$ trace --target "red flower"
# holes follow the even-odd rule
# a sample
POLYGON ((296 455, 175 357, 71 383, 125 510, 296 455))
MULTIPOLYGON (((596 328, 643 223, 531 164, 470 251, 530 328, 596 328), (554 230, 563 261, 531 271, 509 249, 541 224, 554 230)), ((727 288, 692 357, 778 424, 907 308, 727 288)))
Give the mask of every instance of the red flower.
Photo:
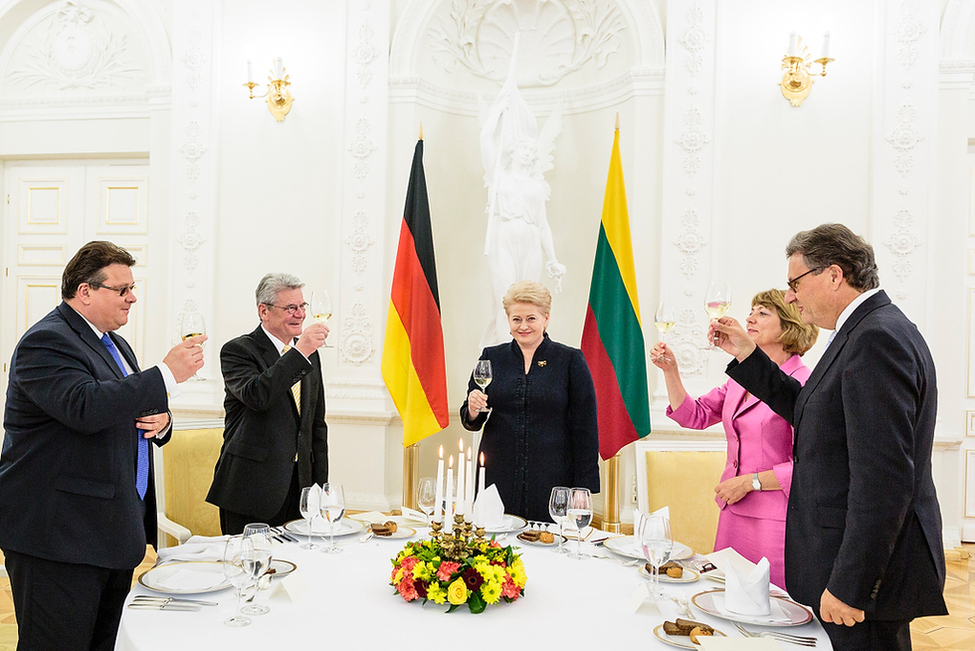
POLYGON ((412 573, 413 568, 420 560, 415 556, 411 555, 405 557, 401 560, 400 565, 404 570, 404 573, 412 573))
POLYGON ((411 601, 420 597, 415 587, 413 578, 411 574, 406 574, 401 582, 397 587, 397 590, 406 601, 411 601))
POLYGON ((449 581, 454 572, 456 572, 460 566, 460 564, 452 561, 442 561, 436 573, 436 577, 441 581, 449 581))
POLYGON ((517 599, 521 594, 521 589, 514 582, 510 576, 506 574, 504 583, 502 586, 501 596, 513 600, 517 599))
POLYGON ((416 580, 414 584, 418 597, 426 599, 427 597, 427 591, 428 583, 421 580, 416 580))
POLYGON ((473 592, 478 591, 484 581, 483 577, 473 568, 469 568, 463 572, 462 577, 469 590, 473 592))

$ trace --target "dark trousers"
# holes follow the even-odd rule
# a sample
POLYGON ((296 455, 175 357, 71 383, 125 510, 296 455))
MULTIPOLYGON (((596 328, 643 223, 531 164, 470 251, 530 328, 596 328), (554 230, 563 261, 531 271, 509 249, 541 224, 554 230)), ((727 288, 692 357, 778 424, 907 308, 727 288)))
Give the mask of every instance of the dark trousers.
POLYGON ((280 526, 292 520, 301 519, 299 507, 300 495, 300 489, 298 485, 298 477, 297 464, 295 466, 290 487, 281 510, 273 517, 265 520, 257 516, 232 512, 223 508, 218 509, 222 534, 233 535, 242 533, 248 523, 263 522, 271 526, 280 526))
POLYGON ((115 570, 86 565, 53 561, 5 549, 5 566, 9 575, 18 629, 18 651, 110 651, 114 649, 124 602, 131 586, 133 570, 115 570))
POLYGON ((868 619, 851 627, 825 622, 821 622, 831 641, 834 651, 911 651, 910 621, 902 621, 872 620, 868 619))

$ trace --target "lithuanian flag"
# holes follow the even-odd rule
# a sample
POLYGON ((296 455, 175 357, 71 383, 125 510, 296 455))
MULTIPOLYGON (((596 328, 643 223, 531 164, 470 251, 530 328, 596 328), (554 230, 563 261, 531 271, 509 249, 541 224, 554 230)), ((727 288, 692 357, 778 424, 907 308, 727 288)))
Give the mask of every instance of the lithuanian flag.
POLYGON ((394 270, 382 358, 382 377, 404 424, 403 445, 409 446, 448 426, 448 414, 444 346, 429 205, 422 162, 423 142, 421 138, 415 149, 394 270))
POLYGON ((612 457, 624 446, 648 434, 651 428, 650 423, 646 357, 637 292, 628 214, 619 146, 619 132, 617 127, 612 152, 581 347, 590 368, 597 396, 600 455, 604 460, 612 457))

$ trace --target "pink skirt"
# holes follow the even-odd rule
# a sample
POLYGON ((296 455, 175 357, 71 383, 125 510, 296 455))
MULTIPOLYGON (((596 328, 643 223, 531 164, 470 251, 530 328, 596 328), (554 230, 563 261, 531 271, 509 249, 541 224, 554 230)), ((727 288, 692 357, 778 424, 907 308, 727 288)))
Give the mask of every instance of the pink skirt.
POLYGON ((770 582, 786 590, 784 572, 785 521, 756 518, 734 514, 729 508, 723 508, 720 513, 715 542, 715 551, 731 547, 751 562, 757 563, 765 556, 770 564, 770 582))

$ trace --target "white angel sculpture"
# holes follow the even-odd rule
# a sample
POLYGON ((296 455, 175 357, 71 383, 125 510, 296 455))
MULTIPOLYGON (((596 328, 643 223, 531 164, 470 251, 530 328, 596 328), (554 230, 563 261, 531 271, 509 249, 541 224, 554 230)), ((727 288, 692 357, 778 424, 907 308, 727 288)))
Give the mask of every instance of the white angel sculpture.
POLYGON ((518 90, 515 74, 517 35, 509 74, 498 96, 482 118, 480 138, 488 198, 487 212, 488 218, 485 249, 492 281, 491 301, 495 312, 481 339, 481 348, 510 340, 510 332, 502 305, 502 298, 513 283, 523 280, 540 280, 543 252, 546 259, 546 271, 556 282, 556 291, 561 291, 561 279, 566 269, 557 259, 546 214, 546 203, 550 195, 550 187, 542 175, 553 167, 554 139, 561 130, 561 101, 539 132, 534 114, 518 90))

